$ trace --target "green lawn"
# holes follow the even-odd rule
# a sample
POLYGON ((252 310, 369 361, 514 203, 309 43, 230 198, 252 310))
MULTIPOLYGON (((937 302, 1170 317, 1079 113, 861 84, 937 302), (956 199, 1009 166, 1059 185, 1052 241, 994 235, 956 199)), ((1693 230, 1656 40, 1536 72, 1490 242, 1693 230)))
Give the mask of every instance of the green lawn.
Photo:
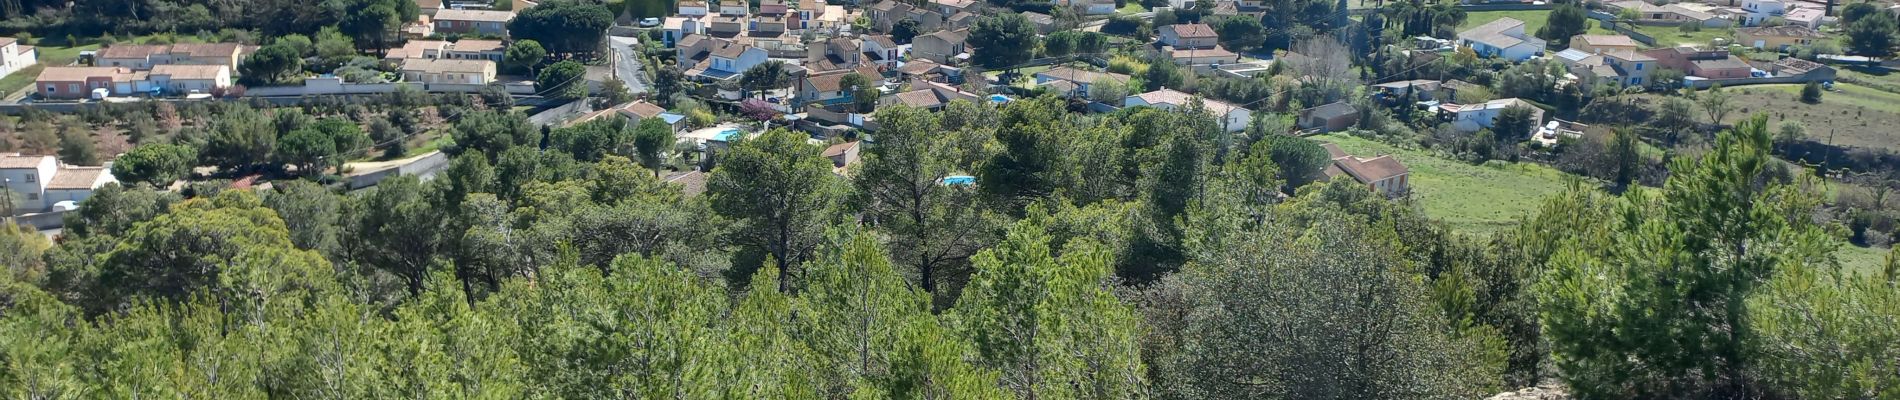
POLYGON ((1138 2, 1129 2, 1116 10, 1116 14, 1119 15, 1135 14, 1149 11, 1138 2))
MULTIPOLYGON (((1525 33, 1533 35, 1546 24, 1550 10, 1519 10, 1515 11, 1490 11, 1468 12, 1466 21, 1456 28, 1460 31, 1470 29, 1506 17, 1514 18, 1525 22, 1525 33)), ((1615 34, 1615 32, 1599 27, 1594 20, 1586 22, 1591 27, 1590 34, 1615 34)))
POLYGON ((1530 216, 1549 196, 1563 191, 1568 174, 1540 164, 1495 162, 1482 165, 1473 165, 1454 160, 1441 158, 1421 150, 1402 149, 1378 142, 1339 134, 1329 134, 1314 137, 1320 141, 1336 143, 1342 150, 1357 156, 1372 156, 1380 154, 1393 154, 1410 169, 1409 183, 1415 197, 1429 216, 1445 222, 1456 231, 1478 234, 1489 233, 1515 226, 1520 218, 1530 216))
POLYGON ((1726 28, 1705 28, 1699 31, 1686 33, 1682 32, 1675 26, 1644 26, 1638 25, 1635 30, 1656 39, 1656 47, 1670 47, 1687 45, 1692 46, 1701 46, 1706 45, 1716 38, 1734 39, 1733 30, 1726 28))
MULTIPOLYGON (((0 97, 14 93, 30 85, 45 66, 65 66, 74 64, 82 51, 95 51, 102 47, 95 38, 85 38, 77 40, 83 44, 76 46, 66 43, 64 39, 45 38, 35 44, 39 66, 26 68, 9 75, 0 81, 0 97)), ((187 35, 173 35, 175 42, 191 43, 202 42, 197 36, 187 35)), ((117 43, 145 43, 154 37, 149 35, 128 38, 117 43)))

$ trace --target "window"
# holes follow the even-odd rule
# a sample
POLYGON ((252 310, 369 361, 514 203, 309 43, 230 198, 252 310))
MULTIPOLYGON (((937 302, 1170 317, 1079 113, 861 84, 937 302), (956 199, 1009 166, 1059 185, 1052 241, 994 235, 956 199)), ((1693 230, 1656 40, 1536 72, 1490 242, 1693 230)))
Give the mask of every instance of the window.
POLYGON ((1632 78, 1631 79, 1631 85, 1641 85, 1642 83, 1642 78, 1640 77, 1634 77, 1632 78))
POLYGON ((47 85, 45 90, 49 93, 56 93, 58 92, 57 87, 57 85, 47 85))
POLYGON ((1641 71, 1639 70, 1643 70, 1643 64, 1641 63, 1636 63, 1635 65, 1635 69, 1641 71))
POLYGON ((81 91, 78 84, 69 84, 69 91, 72 92, 79 92, 81 91))
POLYGON ((27 192, 27 200, 30 201, 35 201, 39 200, 40 195, 37 193, 33 193, 29 192, 28 194, 27 192))
POLYGON ((25 182, 30 183, 35 183, 36 181, 36 174, 32 174, 30 173, 25 175, 25 182))

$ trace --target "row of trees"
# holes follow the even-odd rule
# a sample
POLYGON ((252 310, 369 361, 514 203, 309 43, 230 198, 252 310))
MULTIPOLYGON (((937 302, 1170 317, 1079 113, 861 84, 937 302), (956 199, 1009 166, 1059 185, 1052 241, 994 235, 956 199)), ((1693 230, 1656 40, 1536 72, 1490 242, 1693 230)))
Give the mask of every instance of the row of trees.
MULTIPOLYGON (((1685 157, 1662 188, 1629 190, 1621 200, 1576 185, 1519 226, 1485 239, 1453 234, 1406 203, 1389 201, 1348 180, 1319 183, 1330 158, 1317 143, 1261 128, 1229 134, 1195 104, 1173 112, 1137 107, 1099 116, 1071 115, 1062 100, 1045 96, 994 107, 957 101, 939 114, 897 106, 877 111, 880 129, 843 180, 806 134, 777 130, 739 139, 715 155, 703 196, 691 196, 655 177, 669 137, 665 126, 602 120, 540 133, 520 113, 472 111, 454 123, 449 167, 428 182, 399 177, 352 195, 297 181, 260 193, 193 186, 189 198, 144 187, 107 186, 72 212, 59 245, 11 227, 0 231, 0 326, 0 390, 22 398, 91 392, 116 397, 417 396, 579 397, 1472 398, 1555 376, 1583 397, 1874 397, 1891 386, 1893 294, 1888 281, 1838 272, 1826 228, 1810 220, 1814 197, 1772 171, 1765 121, 1743 122, 1700 157, 1685 157), (944 178, 974 175, 973 186, 944 178)), ((326 121, 274 121, 256 128, 295 127, 285 138, 321 135, 326 121)), ((164 165, 190 149, 155 147, 139 157, 164 165)))

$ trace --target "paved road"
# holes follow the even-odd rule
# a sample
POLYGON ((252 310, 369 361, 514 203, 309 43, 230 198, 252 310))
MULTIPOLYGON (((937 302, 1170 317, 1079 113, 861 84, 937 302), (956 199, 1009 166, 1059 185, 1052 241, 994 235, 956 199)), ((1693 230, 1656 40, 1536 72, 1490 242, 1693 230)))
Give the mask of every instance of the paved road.
POLYGON ((626 83, 630 91, 635 94, 643 93, 648 90, 642 70, 638 39, 633 37, 609 36, 612 60, 616 76, 626 83))

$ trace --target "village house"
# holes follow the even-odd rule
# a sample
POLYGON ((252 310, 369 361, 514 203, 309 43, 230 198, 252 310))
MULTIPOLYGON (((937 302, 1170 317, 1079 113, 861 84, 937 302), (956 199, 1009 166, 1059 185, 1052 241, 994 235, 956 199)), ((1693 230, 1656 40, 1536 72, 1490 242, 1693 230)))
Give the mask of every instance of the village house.
POLYGON ((953 15, 962 12, 973 12, 978 10, 979 0, 930 0, 930 5, 939 13, 945 15, 953 15))
POLYGON ((1641 47, 1639 43, 1630 37, 1622 35, 1601 35, 1581 34, 1570 37, 1568 48, 1592 54, 1597 54, 1614 51, 1625 51, 1632 52, 1639 51, 1641 47))
POLYGON ((1760 50, 1784 51, 1792 47, 1810 45, 1816 41, 1826 39, 1825 35, 1809 27, 1790 25, 1740 28, 1735 31, 1738 44, 1760 50))
POLYGON ((751 37, 760 38, 776 38, 784 35, 790 22, 786 16, 782 15, 768 15, 760 14, 752 17, 749 33, 751 37))
POLYGON ((410 40, 403 47, 387 50, 384 61, 399 62, 406 59, 481 59, 500 62, 505 52, 506 47, 501 40, 489 40, 464 39, 456 42, 429 40, 410 40))
POLYGON ((916 108, 932 111, 940 111, 950 103, 954 101, 979 102, 982 96, 942 83, 917 80, 910 83, 911 90, 899 93, 884 100, 883 104, 900 104, 916 108))
POLYGON ((1321 145, 1326 149, 1332 162, 1322 173, 1327 180, 1336 179, 1342 176, 1350 177, 1374 192, 1389 198, 1404 196, 1409 192, 1409 170, 1392 155, 1383 155, 1368 159, 1359 158, 1346 153, 1333 143, 1326 143, 1321 145))
POLYGON ((807 46, 807 56, 803 66, 813 73, 852 69, 865 65, 862 61, 864 55, 861 51, 864 45, 857 39, 845 37, 836 37, 829 40, 807 46))
POLYGON ((1297 120, 1300 129, 1305 130, 1323 132, 1333 132, 1346 130, 1358 122, 1360 112, 1352 104, 1342 101, 1305 109, 1299 112, 1297 120))
POLYGON ((707 35, 719 38, 724 38, 728 39, 737 37, 745 33, 749 25, 747 17, 743 15, 735 15, 721 14, 707 17, 710 21, 705 31, 707 35))
POLYGON ((657 105, 642 100, 630 102, 619 106, 611 107, 589 113, 575 119, 566 125, 571 126, 610 116, 617 116, 623 118, 630 124, 637 124, 644 120, 657 118, 668 125, 670 130, 675 134, 685 131, 685 115, 668 112, 657 105))
POLYGON ((1648 77, 1659 65, 1657 59, 1641 52, 1619 49, 1594 53, 1589 53, 1573 48, 1557 53, 1553 57, 1567 66, 1572 74, 1577 76, 1581 89, 1592 90, 1598 85, 1610 85, 1618 87, 1641 87, 1650 83, 1648 77))
POLYGON ((1679 23, 1693 21, 1704 27, 1714 28, 1727 26, 1731 24, 1730 20, 1707 10, 1692 8, 1693 4, 1682 3, 1659 6, 1640 0, 1627 0, 1610 3, 1606 6, 1613 10, 1634 10, 1638 16, 1637 22, 1658 23, 1679 23))
POLYGON ((930 80, 941 75, 941 65, 931 61, 921 59, 904 63, 897 71, 897 75, 901 80, 906 82, 913 79, 921 79, 930 80))
POLYGON ((1202 109, 1214 117, 1217 123, 1227 132, 1237 132, 1245 129, 1251 121, 1251 110, 1217 100, 1202 98, 1175 90, 1163 88, 1155 91, 1128 96, 1123 103, 1123 107, 1148 106, 1170 111, 1185 108, 1197 101, 1201 104, 1202 109))
POLYGON ((1542 124, 1543 110, 1526 101, 1517 98, 1495 99, 1484 103, 1464 104, 1440 104, 1440 112, 1450 115, 1455 130, 1462 133, 1470 133, 1485 129, 1494 128, 1495 119, 1506 109, 1514 107, 1522 107, 1531 110, 1531 116, 1527 130, 1533 132, 1542 124))
POLYGON ((1743 0, 1742 9, 1747 12, 1741 25, 1744 26, 1755 26, 1760 25, 1771 18, 1781 16, 1787 10, 1788 4, 1782 0, 1743 0))
POLYGON ((189 65, 224 65, 234 70, 238 67, 251 48, 247 46, 231 43, 181 43, 168 45, 113 45, 100 50, 95 54, 94 66, 109 67, 123 67, 139 70, 149 69, 156 65, 176 64, 189 65))
POLYGON ((695 17, 706 16, 711 12, 707 2, 703 0, 684 0, 678 2, 676 8, 676 14, 682 16, 695 17))
POLYGON ((957 12, 946 17, 943 25, 940 29, 963 29, 968 28, 976 22, 982 16, 969 12, 957 12))
POLYGON ((827 147, 822 154, 831 161, 834 167, 834 173, 843 176, 847 175, 849 171, 849 167, 857 163, 860 158, 860 141, 848 141, 827 147))
POLYGON ((164 92, 177 94, 198 93, 210 93, 231 86, 233 81, 231 68, 221 65, 159 65, 153 67, 147 76, 153 86, 164 92))
POLYGON ((912 46, 912 59, 925 59, 945 65, 953 65, 960 64, 961 60, 960 56, 967 52, 966 41, 968 37, 968 30, 939 31, 913 38, 912 46))
POLYGON ((60 202, 78 203, 90 197, 96 188, 116 181, 106 167, 86 167, 63 165, 53 156, 35 155, 29 156, 16 153, 0 153, 0 186, 0 190, 11 192, 13 212, 17 214, 48 211, 60 202))
POLYGON ((800 29, 827 29, 848 24, 850 16, 842 5, 832 5, 823 0, 799 0, 796 14, 798 17, 796 26, 800 29))
POLYGON ((899 22, 905 20, 912 20, 917 22, 919 31, 931 31, 939 29, 945 24, 947 14, 928 8, 919 8, 893 0, 884 0, 866 9, 867 16, 871 21, 874 29, 881 32, 891 32, 893 27, 899 22))
POLYGON ((1217 47, 1218 36, 1210 25, 1203 24, 1176 24, 1160 28, 1156 41, 1158 45, 1172 47, 1178 49, 1201 49, 1217 47))
POLYGON ((1381 83, 1373 85, 1375 98, 1387 101, 1402 99, 1411 94, 1416 101, 1429 101, 1438 99, 1438 93, 1441 89, 1443 83, 1435 80, 1417 79, 1415 80, 1406 80, 1381 83))
POLYGON ((860 47, 859 52, 863 54, 862 61, 874 65, 889 68, 895 68, 900 60, 904 55, 904 49, 900 46, 888 35, 865 35, 860 38, 860 47))
MULTIPOLYGON (((761 15, 778 16, 783 16, 789 14, 790 10, 787 0, 760 0, 758 7, 757 14, 761 15)), ((743 5, 745 2, 735 2, 743 5)))
POLYGON ((10 37, 0 37, 0 77, 4 77, 27 67, 37 64, 37 49, 33 46, 20 44, 18 39, 10 37))
POLYGON ((404 81, 431 84, 462 84, 485 85, 494 81, 496 74, 496 63, 486 60, 417 59, 404 60, 400 71, 404 81))
POLYGON ((1783 16, 1783 18, 1787 26, 1799 26, 1811 29, 1819 29, 1824 22, 1825 16, 1824 10, 1816 8, 1802 7, 1798 7, 1786 12, 1783 16))
POLYGON ((445 9, 437 12, 433 19, 436 31, 440 33, 475 34, 503 37, 508 36, 507 25, 514 17, 514 13, 509 11, 452 9, 445 9))
POLYGON ((1516 62, 1520 62, 1540 54, 1546 47, 1546 42, 1526 33, 1524 21, 1506 17, 1459 33, 1458 37, 1462 45, 1469 47, 1481 57, 1497 57, 1516 62))
POLYGON ((744 17, 750 15, 749 3, 745 1, 724 1, 718 3, 717 14, 723 16, 733 16, 744 17))
POLYGON ((1037 85, 1047 85, 1061 83, 1069 89, 1056 91, 1066 97, 1086 97, 1093 93, 1093 84, 1104 83, 1116 85, 1125 85, 1132 79, 1127 75, 1105 72, 1089 71, 1063 66, 1035 73, 1034 78, 1037 85))
POLYGON ((686 72, 687 76, 695 79, 712 81, 734 79, 744 71, 768 60, 768 55, 765 50, 731 40, 694 35, 683 39, 676 48, 680 65, 691 65, 686 72))
POLYGON ((1802 77, 1811 82, 1816 81, 1833 81, 1837 75, 1834 68, 1826 65, 1793 57, 1786 57, 1772 64, 1770 74, 1780 77, 1787 76, 1797 76, 1802 77))
POLYGON ((799 81, 796 94, 799 107, 809 104, 817 104, 825 106, 848 103, 854 100, 854 94, 849 87, 845 87, 842 82, 845 76, 856 74, 864 77, 869 85, 879 85, 883 84, 883 78, 877 71, 876 67, 864 66, 851 70, 840 70, 808 75, 799 81))
POLYGON ((1681 71, 1690 76, 1711 79, 1731 79, 1752 77, 1753 67, 1745 61, 1732 55, 1726 50, 1702 50, 1692 47, 1676 47, 1649 50, 1642 53, 1654 58, 1663 66, 1681 71))
POLYGON ((153 93, 155 89, 147 78, 148 72, 140 72, 124 67, 45 67, 35 80, 35 92, 40 98, 53 99, 80 99, 88 97, 94 89, 105 89, 109 94, 124 96, 128 95, 153 93))

